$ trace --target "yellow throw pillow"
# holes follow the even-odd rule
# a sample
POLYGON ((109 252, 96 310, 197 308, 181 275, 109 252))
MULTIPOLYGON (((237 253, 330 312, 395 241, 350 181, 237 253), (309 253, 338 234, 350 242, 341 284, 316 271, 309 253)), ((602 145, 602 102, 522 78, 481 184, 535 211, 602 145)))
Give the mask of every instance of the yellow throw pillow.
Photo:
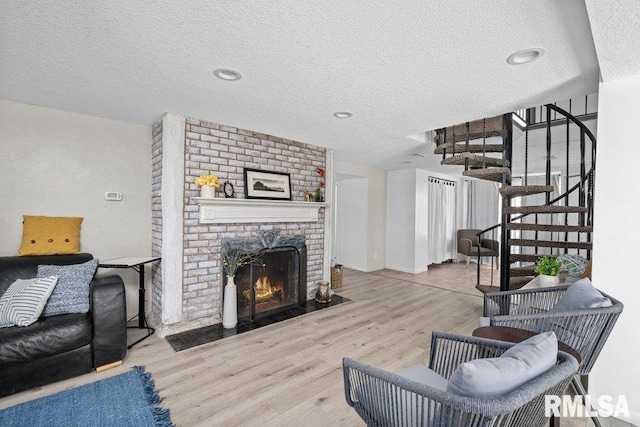
POLYGON ((79 217, 62 217, 28 216, 25 215, 23 223, 23 234, 21 246, 18 252, 19 256, 38 255, 49 255, 72 254, 79 253, 80 228, 83 218, 79 217))

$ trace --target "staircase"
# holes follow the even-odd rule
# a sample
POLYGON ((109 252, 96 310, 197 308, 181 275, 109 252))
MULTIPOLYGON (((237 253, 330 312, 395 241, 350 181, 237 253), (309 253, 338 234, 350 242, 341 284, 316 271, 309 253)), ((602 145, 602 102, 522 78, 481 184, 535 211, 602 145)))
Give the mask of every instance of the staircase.
MULTIPOLYGON (((595 137, 579 118, 550 103, 541 109, 547 117, 537 123, 532 117, 536 109, 525 110, 520 125, 513 122, 515 112, 436 130, 434 153, 443 155, 441 164, 464 166, 463 176, 501 183, 502 210, 501 223, 481 231, 480 237, 499 228, 501 233, 500 290, 517 289, 535 277, 535 261, 541 256, 556 256, 567 253, 578 254, 590 258, 592 246, 591 239, 593 231, 593 183, 595 172, 595 137), (534 159, 544 158, 544 183, 527 184, 535 179, 530 172, 534 159), (512 170, 514 149, 525 158, 517 158, 518 170, 512 170), (537 195, 544 195, 544 203, 531 203, 526 201, 537 195), (530 139, 540 140, 543 135, 544 147, 534 147, 530 139), (565 191, 553 197, 557 189, 552 183, 554 179, 565 191), (519 133, 518 145, 514 148, 514 131, 519 133), (511 185, 517 176, 518 185, 511 185), (555 155, 560 147, 563 154, 555 155)), ((483 292, 496 291, 497 287, 480 285, 479 277, 477 288, 483 292)))

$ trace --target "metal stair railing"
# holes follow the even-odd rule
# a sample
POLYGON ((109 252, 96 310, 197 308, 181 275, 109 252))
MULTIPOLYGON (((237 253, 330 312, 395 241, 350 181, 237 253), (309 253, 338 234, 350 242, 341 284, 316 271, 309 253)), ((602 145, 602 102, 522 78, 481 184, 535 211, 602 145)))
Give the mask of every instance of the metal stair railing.
MULTIPOLYGON (((503 141, 502 166, 506 168, 512 167, 513 147, 513 130, 516 125, 525 132, 525 143, 524 186, 528 185, 530 149, 529 129, 546 129, 546 147, 545 180, 547 185, 551 184, 552 159, 551 152, 554 145, 551 128, 561 125, 566 125, 565 182, 565 191, 559 196, 552 199, 550 193, 546 194, 545 206, 563 203, 566 207, 570 201, 569 196, 577 192, 578 205, 587 208, 587 212, 578 214, 578 226, 593 226, 596 139, 592 132, 574 115, 553 104, 547 104, 539 109, 546 109, 546 119, 542 122, 536 120, 537 107, 525 110, 525 126, 513 120, 513 113, 504 114, 502 135, 503 141), (580 173, 578 183, 569 188, 571 143, 570 138, 572 124, 577 126, 580 132, 580 173), (587 151, 587 140, 591 143, 589 171, 586 163, 587 151)), ((511 262, 510 257, 511 252, 509 224, 532 215, 536 218, 534 224, 538 224, 538 213, 526 213, 514 216, 505 212, 511 204, 511 196, 505 195, 502 200, 502 215, 500 223, 482 230, 478 234, 479 240, 486 233, 501 227, 500 246, 500 286, 502 290, 508 290, 509 286, 511 262)), ((447 127, 437 130, 437 146, 451 142, 450 150, 442 149, 442 159, 456 155, 456 140, 463 135, 459 132, 456 138, 456 125, 451 128, 451 136, 447 135, 447 127)), ((486 169, 486 118, 483 122, 482 168, 486 169)), ((464 151, 469 151, 469 122, 465 122, 464 151)), ((585 96, 585 111, 581 118, 590 118, 597 117, 597 113, 587 113, 587 100, 585 96)), ((503 188, 511 184, 504 173, 502 177, 503 188)), ((464 162, 464 169, 469 170, 471 166, 468 157, 464 162)), ((568 225, 570 213, 564 213, 564 224, 568 225)), ((568 238, 570 232, 564 231, 565 242, 568 238)), ((591 233, 587 232, 587 241, 591 241, 591 233)), ((480 270, 478 265, 478 285, 480 282, 480 270)), ((535 240, 539 239, 537 230, 535 230, 535 240)), ((576 232, 579 241, 582 233, 576 232)), ((587 257, 590 257, 590 249, 587 249, 587 257)), ((569 248, 564 248, 565 254, 569 248)))
MULTIPOLYGON (((553 145, 551 129, 552 125, 551 112, 553 111, 556 120, 562 120, 567 127, 566 134, 566 162, 565 166, 566 186, 569 187, 569 155, 570 151, 569 128, 572 124, 578 126, 580 133, 580 179, 577 183, 560 195, 552 199, 548 192, 546 196, 546 207, 562 201, 567 205, 571 194, 578 191, 578 206, 587 208, 586 213, 580 213, 578 225, 593 226, 596 148, 596 139, 592 132, 577 118, 556 105, 547 104, 546 137, 546 153, 545 178, 547 185, 551 185, 551 152, 553 145), (586 146, 587 138, 591 144, 590 159, 590 169, 586 171, 586 146), (564 118, 556 119, 558 115, 564 116, 564 118)), ((510 206, 511 197, 506 195, 503 199, 502 222, 480 231, 477 235, 480 240, 484 234, 501 227, 500 270, 500 290, 509 290, 510 271, 511 265, 509 257, 511 253, 511 247, 509 243, 510 232, 507 228, 508 224, 533 214, 527 213, 512 217, 505 213, 505 208, 510 206)), ((505 131, 503 136, 504 144, 504 151, 503 160, 505 165, 512 164, 512 133, 513 125, 510 114, 504 114, 504 121, 505 131)), ((529 149, 528 144, 528 135, 525 135, 525 186, 527 181, 529 149)), ((503 186, 511 185, 503 177, 503 186)), ((587 241, 592 240, 590 231, 587 235, 587 241)), ((565 226, 568 222, 568 214, 565 214, 565 226)), ((478 268, 478 285, 480 282, 480 272, 478 268)), ((587 250, 587 257, 590 257, 591 250, 587 250)), ((578 241, 580 241, 580 233, 578 233, 578 241)), ((569 235, 566 231, 565 238, 569 235)))

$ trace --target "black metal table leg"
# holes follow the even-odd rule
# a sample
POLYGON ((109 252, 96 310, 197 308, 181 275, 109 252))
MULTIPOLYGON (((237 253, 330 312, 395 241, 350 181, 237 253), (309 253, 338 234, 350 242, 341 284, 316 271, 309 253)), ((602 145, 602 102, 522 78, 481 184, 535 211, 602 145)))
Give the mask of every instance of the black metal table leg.
POLYGON ((148 326, 145 314, 145 278, 144 265, 140 265, 136 268, 134 265, 133 269, 139 273, 139 291, 138 312, 137 316, 138 318, 138 326, 133 326, 127 327, 133 329, 147 329, 147 334, 133 343, 127 346, 128 349, 130 349, 137 344, 152 335, 155 331, 155 329, 148 326))

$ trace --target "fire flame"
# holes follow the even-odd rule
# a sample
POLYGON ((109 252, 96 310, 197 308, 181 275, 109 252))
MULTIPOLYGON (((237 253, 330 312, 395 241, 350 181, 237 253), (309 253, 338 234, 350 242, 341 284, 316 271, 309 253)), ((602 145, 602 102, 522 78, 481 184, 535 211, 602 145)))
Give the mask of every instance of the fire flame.
MULTIPOLYGON (((280 283, 276 285, 272 284, 270 280, 267 276, 262 276, 254 283, 255 298, 255 302, 260 302, 267 301, 273 298, 278 294, 280 294, 280 298, 284 298, 284 286, 280 283)), ((245 296, 249 299, 249 291, 244 291, 245 296)))

